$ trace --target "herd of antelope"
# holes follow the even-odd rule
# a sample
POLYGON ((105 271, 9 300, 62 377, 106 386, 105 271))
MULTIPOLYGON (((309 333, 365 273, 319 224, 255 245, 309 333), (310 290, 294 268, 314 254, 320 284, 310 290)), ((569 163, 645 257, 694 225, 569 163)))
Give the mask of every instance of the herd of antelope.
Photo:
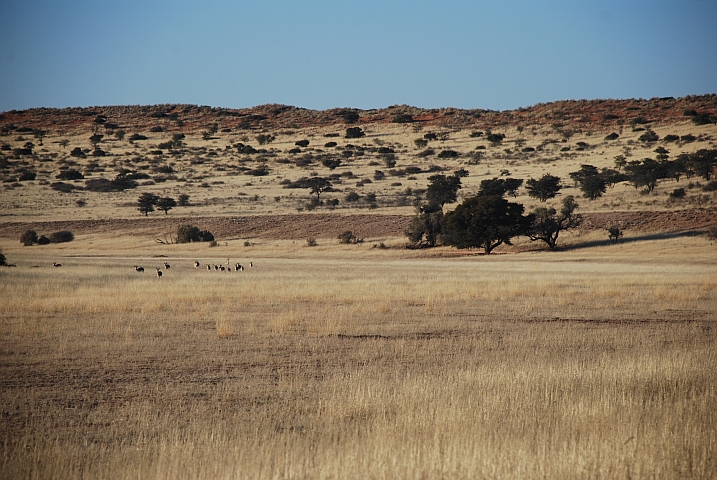
MULTIPOLYGON (((206 264, 206 269, 209 271, 215 270, 218 271, 225 271, 232 272, 232 267, 228 258, 224 265, 216 264, 212 265, 210 264, 206 264)), ((237 262, 233 267, 235 272, 244 271, 245 267, 237 262)), ((156 275, 160 280, 163 275, 162 269, 160 267, 156 267, 156 275)), ((145 271, 144 267, 139 266, 135 265, 134 268, 136 272, 142 273, 145 271)), ((164 261, 164 267, 167 271, 171 268, 170 264, 164 261)), ((194 268, 200 268, 201 266, 200 262, 194 261, 194 268)), ((249 262, 249 268, 253 268, 254 266, 253 262, 249 262)))

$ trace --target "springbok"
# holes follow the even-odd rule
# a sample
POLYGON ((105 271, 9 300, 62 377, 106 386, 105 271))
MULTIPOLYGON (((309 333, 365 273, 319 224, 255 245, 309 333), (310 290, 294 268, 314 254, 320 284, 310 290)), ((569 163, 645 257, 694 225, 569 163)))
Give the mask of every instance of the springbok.
POLYGON ((134 266, 134 269, 138 272, 144 272, 144 268, 139 266, 134 266))
POLYGON ((53 266, 56 267, 61 267, 62 265, 58 263, 54 262, 53 261, 53 266))
POLYGON ((194 267, 197 268, 199 268, 200 264, 198 261, 195 261, 194 263, 194 267))
POLYGON ((160 268, 156 268, 156 274, 159 279, 161 279, 161 278, 163 274, 160 268))
POLYGON ((250 262, 249 267, 252 268, 253 268, 254 264, 253 266, 253 262, 250 262))
POLYGON ((208 271, 211 271, 212 270, 211 265, 207 264, 206 267, 208 271))
POLYGON ((165 269, 170 269, 170 264, 169 264, 166 262, 164 262, 164 265, 165 269))
POLYGON ((235 271, 243 271, 244 269, 244 267, 240 264, 238 262, 235 266, 235 271))

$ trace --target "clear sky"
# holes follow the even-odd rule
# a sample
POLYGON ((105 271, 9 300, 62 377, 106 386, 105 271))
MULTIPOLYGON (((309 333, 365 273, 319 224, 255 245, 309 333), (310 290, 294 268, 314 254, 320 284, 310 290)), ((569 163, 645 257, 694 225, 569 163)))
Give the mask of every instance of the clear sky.
POLYGON ((0 111, 24 108, 179 103, 239 108, 268 103, 278 103, 314 109, 340 107, 379 108, 402 103, 425 108, 449 107, 503 110, 563 99, 642 98, 717 93, 717 0, 520 1, 413 1, 329 0, 244 1, 0 0, 0 111))

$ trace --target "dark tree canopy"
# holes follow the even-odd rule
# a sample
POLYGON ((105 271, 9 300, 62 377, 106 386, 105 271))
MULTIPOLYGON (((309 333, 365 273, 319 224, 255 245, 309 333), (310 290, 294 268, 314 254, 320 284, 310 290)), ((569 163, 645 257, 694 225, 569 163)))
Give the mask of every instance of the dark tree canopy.
POLYGON ((438 204, 431 204, 429 205, 419 205, 417 208, 417 214, 411 221, 408 227, 404 232, 405 236, 409 239, 410 244, 415 247, 434 247, 442 230, 443 210, 438 204))
POLYGON ((142 194, 141 194, 137 202, 138 210, 146 216, 150 213, 154 211, 154 207, 159 199, 159 197, 153 194, 147 192, 142 194))
POLYGON ((511 202, 498 195, 484 196, 479 195, 468 199, 461 204, 453 211, 445 215, 443 219, 443 232, 442 239, 445 244, 454 246, 461 249, 466 248, 482 248, 487 255, 499 245, 504 244, 511 245, 511 239, 526 232, 530 226, 531 218, 523 215, 524 209, 523 205, 511 202))
POLYGON ((518 189, 522 185, 523 181, 522 179, 505 178, 507 179, 499 178, 494 178, 481 181, 478 196, 502 196, 509 194, 515 197, 518 189))
POLYGON ((607 187, 607 183, 600 173, 596 166, 583 164, 578 172, 572 172, 568 175, 576 182, 583 193, 583 197, 594 200, 602 196, 606 191, 607 187))
POLYGON ((320 195, 332 186, 331 182, 327 178, 321 177, 310 177, 305 183, 307 188, 309 188, 311 194, 317 194, 317 201, 320 202, 320 195))
POLYGON ((554 176, 550 174, 546 174, 537 180, 530 178, 526 183, 526 189, 530 197, 538 199, 542 202, 554 197, 558 194, 562 187, 560 177, 554 176))
POLYGON ((158 209, 165 212, 165 215, 167 215, 169 210, 176 206, 177 206, 177 202, 173 198, 167 197, 157 199, 156 205, 158 209))
POLYGON ((426 192, 426 198, 429 203, 440 205, 441 209, 446 203, 453 203, 457 201, 457 191, 462 188, 461 183, 460 176, 456 175, 447 176, 445 175, 434 175, 428 178, 429 182, 426 192))
POLYGON ((365 134, 361 128, 359 127, 350 127, 346 129, 346 131, 345 138, 349 139, 354 138, 360 138, 365 136, 365 134))

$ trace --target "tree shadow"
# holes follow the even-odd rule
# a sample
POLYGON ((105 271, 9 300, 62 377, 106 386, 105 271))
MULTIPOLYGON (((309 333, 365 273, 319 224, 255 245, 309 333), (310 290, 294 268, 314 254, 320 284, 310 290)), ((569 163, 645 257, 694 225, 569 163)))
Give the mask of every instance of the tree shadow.
POLYGON ((693 237, 703 235, 704 231, 686 231, 682 232, 668 232, 642 235, 633 237, 622 238, 615 242, 609 239, 605 240, 595 240, 562 247, 561 250, 565 251, 576 250, 595 247, 646 241, 663 240, 686 237, 693 237))

